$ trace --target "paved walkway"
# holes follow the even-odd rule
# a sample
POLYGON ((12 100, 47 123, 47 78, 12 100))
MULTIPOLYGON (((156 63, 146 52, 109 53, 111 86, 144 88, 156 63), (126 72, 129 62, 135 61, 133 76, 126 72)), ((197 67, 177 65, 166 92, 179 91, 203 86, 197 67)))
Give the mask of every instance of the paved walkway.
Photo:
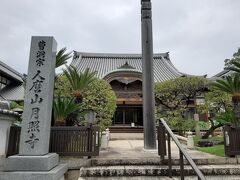
MULTIPOLYGON (((108 149, 100 151, 100 155, 99 158, 116 158, 127 157, 131 158, 150 157, 159 157, 158 154, 157 150, 153 151, 144 151, 143 146, 144 146, 143 141, 144 140, 111 140, 110 142, 109 140, 109 145, 108 149)), ((195 150, 190 150, 186 148, 188 153, 189 153, 192 158, 201 159, 212 159, 221 158, 221 157, 202 152, 195 150)), ((179 158, 179 151, 177 147, 174 142, 171 142, 172 156, 174 158, 179 158)))

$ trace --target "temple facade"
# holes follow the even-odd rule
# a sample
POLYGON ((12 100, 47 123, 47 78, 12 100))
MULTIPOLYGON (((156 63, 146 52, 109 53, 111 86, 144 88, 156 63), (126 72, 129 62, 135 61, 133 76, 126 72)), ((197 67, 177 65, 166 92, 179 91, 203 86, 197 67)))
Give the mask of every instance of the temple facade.
MULTIPOLYGON (((114 116, 113 121, 113 126, 130 126, 132 122, 136 126, 143 126, 142 89, 142 59, 141 54, 115 54, 93 53, 86 53, 74 51, 73 59, 71 65, 76 67, 79 71, 83 71, 88 68, 92 71, 96 72, 98 78, 106 80, 110 84, 112 88, 115 92, 117 96, 117 109, 114 116)), ((180 76, 184 76, 184 74, 178 71, 174 66, 171 61, 169 57, 169 53, 160 53, 158 54, 154 54, 153 60, 154 76, 154 82, 160 82, 176 78, 180 76)))

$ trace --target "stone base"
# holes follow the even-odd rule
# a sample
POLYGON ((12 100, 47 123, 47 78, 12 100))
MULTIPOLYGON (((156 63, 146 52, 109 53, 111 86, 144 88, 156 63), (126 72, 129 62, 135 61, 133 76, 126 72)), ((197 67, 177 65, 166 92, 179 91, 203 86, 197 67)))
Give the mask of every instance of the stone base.
POLYGON ((155 149, 147 149, 143 148, 143 151, 147 153, 158 153, 158 149, 157 148, 155 149))
POLYGON ((58 165, 59 161, 59 155, 55 153, 51 153, 41 156, 22 156, 16 155, 8 157, 5 161, 3 169, 5 170, 3 171, 49 171, 58 165))
MULTIPOLYGON (((6 172, 0 172, 0 179, 3 180, 64 180, 64 175, 67 171, 67 165, 65 164, 61 164, 57 166, 56 167, 49 171, 24 171, 6 172)), ((21 165, 24 166, 24 164, 21 165)))

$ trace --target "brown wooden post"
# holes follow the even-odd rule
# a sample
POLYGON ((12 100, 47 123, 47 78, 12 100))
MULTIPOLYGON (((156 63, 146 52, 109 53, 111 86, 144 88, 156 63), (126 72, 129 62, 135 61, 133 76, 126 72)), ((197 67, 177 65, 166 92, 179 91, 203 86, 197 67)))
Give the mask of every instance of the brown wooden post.
POLYGON ((166 155, 166 141, 165 128, 161 122, 160 120, 158 129, 157 134, 158 132, 158 153, 162 160, 164 160, 164 156, 166 155))
POLYGON ((169 177, 172 178, 172 165, 171 150, 171 140, 170 135, 171 134, 167 133, 167 137, 168 147, 168 161, 169 173, 169 177))
MULTIPOLYGON (((88 142, 87 146, 88 148, 88 152, 92 152, 92 138, 93 136, 92 123, 89 123, 87 128, 88 134, 88 138, 87 136, 88 141, 86 142, 88 142)), ((92 158, 90 157, 92 156, 88 156, 88 159, 92 158)))
POLYGON ((184 180, 184 167, 183 154, 180 150, 179 152, 180 158, 180 172, 181 180, 184 180))

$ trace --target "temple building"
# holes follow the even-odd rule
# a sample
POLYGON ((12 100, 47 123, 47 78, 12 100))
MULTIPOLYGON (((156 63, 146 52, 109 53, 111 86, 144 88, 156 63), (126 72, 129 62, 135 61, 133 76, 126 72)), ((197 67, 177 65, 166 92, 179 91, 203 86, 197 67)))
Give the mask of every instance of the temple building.
MULTIPOLYGON (((79 71, 84 71, 87 67, 92 71, 96 71, 97 77, 106 80, 110 84, 112 88, 115 92, 117 96, 117 109, 114 116, 113 121, 113 125, 122 126, 128 126, 133 123, 137 126, 143 126, 142 93, 142 59, 141 54, 116 54, 94 53, 86 53, 74 51, 73 59, 71 65, 75 66, 79 71)), ((160 82, 176 78, 185 75, 177 70, 172 63, 169 57, 169 53, 161 53, 157 54, 154 54, 153 60, 154 76, 154 82, 160 82)))
POLYGON ((7 65, 1 61, 0 62, 0 100, 17 101, 19 102, 24 100, 24 77, 23 75, 7 65))
POLYGON ((227 76, 231 76, 234 72, 226 68, 224 68, 224 70, 218 73, 210 78, 211 80, 215 80, 227 77, 227 76))

